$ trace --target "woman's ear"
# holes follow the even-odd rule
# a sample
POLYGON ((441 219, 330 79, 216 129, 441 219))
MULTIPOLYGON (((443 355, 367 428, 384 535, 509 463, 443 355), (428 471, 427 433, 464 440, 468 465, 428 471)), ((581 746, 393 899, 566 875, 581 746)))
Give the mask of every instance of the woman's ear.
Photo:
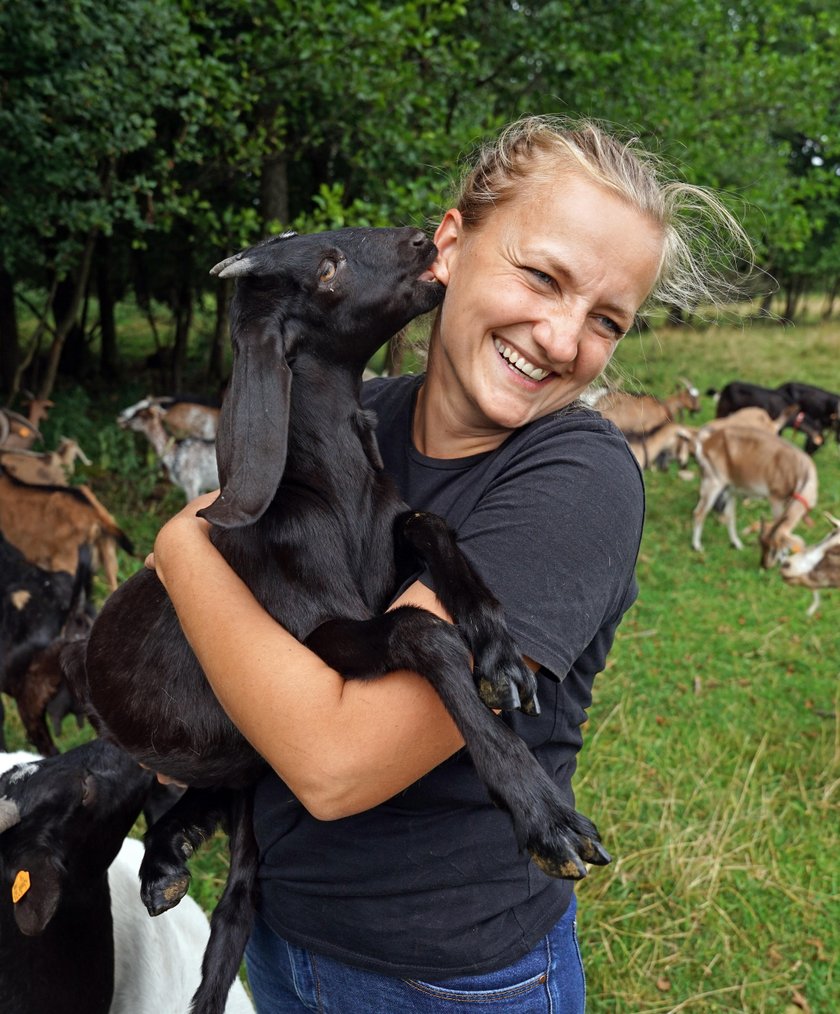
POLYGON ((452 208, 446 212, 435 233, 434 241, 438 251, 438 255, 433 266, 433 270, 437 281, 444 285, 448 285, 450 278, 451 267, 463 238, 463 225, 461 213, 456 209, 452 208))

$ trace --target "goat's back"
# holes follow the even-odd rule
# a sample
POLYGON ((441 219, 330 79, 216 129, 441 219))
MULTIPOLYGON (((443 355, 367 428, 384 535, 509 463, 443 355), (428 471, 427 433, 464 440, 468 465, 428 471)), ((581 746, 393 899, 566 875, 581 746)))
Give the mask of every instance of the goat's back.
POLYGON ((815 480, 816 470, 813 462, 807 454, 779 436, 753 427, 728 426, 709 432, 701 430, 701 468, 705 459, 717 473, 726 478, 731 485, 743 491, 757 495, 785 498, 815 480))

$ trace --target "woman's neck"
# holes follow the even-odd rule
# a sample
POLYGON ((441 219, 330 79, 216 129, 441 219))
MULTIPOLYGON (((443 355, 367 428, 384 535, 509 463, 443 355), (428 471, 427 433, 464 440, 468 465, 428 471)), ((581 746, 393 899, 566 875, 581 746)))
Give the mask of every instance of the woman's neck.
POLYGON ((412 442, 418 451, 428 457, 442 459, 462 458, 494 450, 502 444, 509 434, 503 431, 471 426, 467 420, 468 408, 452 397, 453 392, 446 390, 446 386, 430 361, 424 381, 417 393, 412 422, 412 442))

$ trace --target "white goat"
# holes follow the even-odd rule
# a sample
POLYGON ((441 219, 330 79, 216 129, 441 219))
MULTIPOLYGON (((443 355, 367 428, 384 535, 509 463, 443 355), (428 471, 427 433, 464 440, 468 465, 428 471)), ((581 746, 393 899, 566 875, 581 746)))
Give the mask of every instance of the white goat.
MULTIPOLYGON (((762 566, 769 567, 776 563, 782 550, 803 542, 791 532, 816 504, 818 489, 817 473, 811 457, 776 435, 753 428, 730 426, 711 431, 701 428, 694 436, 694 453, 701 470, 700 498, 694 512, 692 547, 702 552, 701 536, 706 515, 721 495, 730 489, 769 500, 774 524, 762 534, 762 566)), ((744 548, 735 528, 735 498, 729 495, 723 513, 731 543, 737 550, 744 548)))
POLYGON ((216 489, 219 485, 215 446, 214 441, 195 438, 176 439, 168 434, 163 424, 164 409, 154 403, 119 421, 120 427, 143 433, 152 445, 167 472, 169 479, 185 493, 187 500, 192 500, 201 493, 216 489))
POLYGON ((818 543, 806 547, 782 561, 780 569, 782 577, 788 584, 810 588, 813 593, 812 601, 807 611, 807 616, 813 616, 820 604, 820 589, 840 588, 840 519, 826 514, 834 529, 818 543))

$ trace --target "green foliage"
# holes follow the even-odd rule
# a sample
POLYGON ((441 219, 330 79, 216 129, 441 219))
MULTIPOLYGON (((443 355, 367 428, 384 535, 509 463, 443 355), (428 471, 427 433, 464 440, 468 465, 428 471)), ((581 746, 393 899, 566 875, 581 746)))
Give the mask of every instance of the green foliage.
MULTIPOLYGON (((206 270, 222 256, 282 228, 317 229, 352 224, 415 224, 431 223, 445 206, 460 157, 480 138, 523 112, 586 114, 637 132, 692 182, 721 189, 757 244, 759 262, 787 289, 833 287, 840 274, 838 111, 834 67, 840 59, 840 12, 829 0, 713 5, 686 0, 594 6, 579 0, 536 0, 526 5, 479 0, 407 0, 385 5, 343 0, 315 0, 304 10, 284 0, 77 0, 49 8, 42 0, 20 0, 0 8, 0 264, 17 284, 47 290, 53 280, 74 272, 89 235, 108 235, 111 247, 96 253, 98 267, 106 258, 116 299, 134 289, 141 304, 154 300, 170 308, 180 342, 202 292, 217 292, 206 270)), ((759 274, 757 288, 772 284, 759 274)), ((95 316, 84 323, 94 333, 95 316)))

